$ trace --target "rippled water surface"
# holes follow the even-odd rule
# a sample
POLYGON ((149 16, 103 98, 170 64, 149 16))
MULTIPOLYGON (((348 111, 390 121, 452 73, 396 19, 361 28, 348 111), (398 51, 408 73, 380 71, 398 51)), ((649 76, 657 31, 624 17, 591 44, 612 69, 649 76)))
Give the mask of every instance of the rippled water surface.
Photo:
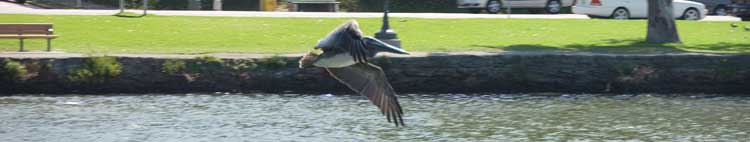
POLYGON ((391 141, 397 140, 412 141, 561 141, 570 140, 591 141, 614 140, 652 141, 656 140, 677 141, 750 141, 750 97, 736 97, 701 95, 618 95, 614 96, 592 95, 525 95, 521 94, 469 95, 452 94, 438 95, 402 95, 400 99, 405 112, 406 127, 398 128, 387 122, 370 102, 359 96, 341 95, 248 94, 174 95, 147 94, 143 95, 95 96, 69 95, 63 96, 22 96, 0 97, 0 142, 28 141, 73 142, 94 141, 296 141, 391 141))

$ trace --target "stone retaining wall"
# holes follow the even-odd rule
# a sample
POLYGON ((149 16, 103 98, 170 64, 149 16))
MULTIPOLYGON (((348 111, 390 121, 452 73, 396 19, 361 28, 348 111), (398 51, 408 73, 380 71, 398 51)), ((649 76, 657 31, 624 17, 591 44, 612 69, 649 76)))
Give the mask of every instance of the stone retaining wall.
MULTIPOLYGON (((395 89, 400 93, 517 93, 540 92, 589 93, 711 93, 744 94, 750 93, 750 55, 682 54, 630 54, 536 53, 432 53, 423 55, 403 56, 386 56, 373 60, 374 64, 381 66, 385 71, 395 89)), ((202 59, 173 59, 126 57, 115 57, 121 65, 121 73, 116 76, 89 82, 73 81, 69 77, 72 71, 81 66, 87 58, 83 57, 61 58, 6 58, 26 65, 27 74, 20 79, 12 80, 6 79, 0 83, 0 94, 32 93, 57 94, 80 93, 180 93, 207 92, 259 92, 282 93, 329 93, 333 92, 352 93, 321 69, 299 70, 297 66, 298 57, 287 57, 224 59, 220 62, 212 63, 202 59), (164 64, 168 62, 184 62, 190 69, 172 72, 165 71, 164 64), (48 72, 34 66, 49 65, 48 72)), ((7 73, 0 72, 0 76, 8 76, 7 73)))

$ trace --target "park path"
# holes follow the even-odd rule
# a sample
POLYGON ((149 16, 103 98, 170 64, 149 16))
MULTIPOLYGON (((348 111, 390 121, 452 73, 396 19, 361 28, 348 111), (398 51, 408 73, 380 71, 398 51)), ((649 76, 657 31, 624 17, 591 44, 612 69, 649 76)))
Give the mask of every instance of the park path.
MULTIPOLYGON (((301 18, 375 18, 382 17, 382 13, 360 12, 351 12, 353 13, 341 12, 334 13, 328 12, 270 12, 248 11, 187 11, 165 10, 149 10, 148 13, 157 15, 180 16, 209 16, 232 17, 282 17, 286 18, 290 17, 301 18)), ((490 14, 447 13, 392 13, 388 15, 392 17, 417 18, 494 18, 499 19, 508 18, 531 19, 589 19, 588 16, 576 14, 490 14)), ((119 12, 119 10, 90 10, 68 9, 44 9, 27 5, 23 5, 2 1, 0 1, 0 14, 26 14, 49 15, 113 15, 119 12)), ((709 16, 702 21, 740 21, 739 18, 727 16, 709 16)), ((141 13, 143 10, 128 10, 128 12, 141 13)))

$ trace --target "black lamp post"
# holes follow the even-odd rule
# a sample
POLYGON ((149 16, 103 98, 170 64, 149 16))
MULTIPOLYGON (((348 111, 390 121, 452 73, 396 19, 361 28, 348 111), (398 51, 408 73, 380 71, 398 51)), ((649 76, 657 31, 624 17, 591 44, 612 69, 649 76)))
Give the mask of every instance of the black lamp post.
POLYGON ((384 9, 383 24, 381 28, 378 32, 375 33, 375 38, 376 38, 389 44, 397 47, 401 48, 400 39, 398 39, 396 32, 392 29, 390 27, 388 18, 389 8, 388 3, 389 5, 389 0, 385 0, 384 9))

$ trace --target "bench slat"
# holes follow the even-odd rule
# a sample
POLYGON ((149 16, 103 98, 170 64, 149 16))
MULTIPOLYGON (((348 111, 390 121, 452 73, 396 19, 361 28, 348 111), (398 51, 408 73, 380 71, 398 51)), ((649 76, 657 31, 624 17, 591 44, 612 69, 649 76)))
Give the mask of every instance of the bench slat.
POLYGON ((48 29, 53 29, 53 28, 52 24, 0 24, 0 34, 53 34, 53 31, 52 31, 48 29))
POLYGON ((12 31, 4 30, 0 30, 0 35, 5 34, 52 34, 52 32, 44 30, 45 31, 39 30, 33 30, 17 31, 12 31))
POLYGON ((19 38, 28 39, 53 39, 59 37, 56 35, 0 35, 0 39, 21 39, 19 38))
POLYGON ((6 30, 9 29, 49 29, 53 27, 50 25, 0 25, 0 29, 6 30))
POLYGON ((46 26, 50 27, 54 24, 37 23, 0 23, 0 26, 46 26))

